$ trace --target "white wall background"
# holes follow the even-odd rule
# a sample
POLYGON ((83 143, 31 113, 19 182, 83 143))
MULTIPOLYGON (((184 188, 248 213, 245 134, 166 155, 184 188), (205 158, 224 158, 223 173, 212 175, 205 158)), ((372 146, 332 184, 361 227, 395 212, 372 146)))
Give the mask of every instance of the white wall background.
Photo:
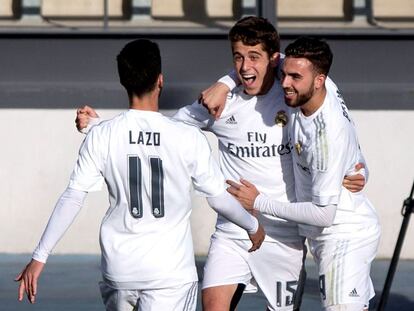
MULTIPOLYGON (((0 196, 2 204, 0 211, 0 253, 30 253, 36 245, 59 196, 66 186, 77 155, 78 148, 83 138, 74 128, 75 110, 57 110, 1 109, 0 114, 0 128, 2 147, 0 154, 0 196)), ((366 191, 377 209, 382 225, 382 238, 378 258, 391 257, 402 221, 400 213, 403 200, 408 197, 414 178, 414 147, 413 143, 414 125, 414 111, 351 111, 357 126, 361 145, 370 168, 370 178, 366 191)), ((98 233, 100 221, 108 205, 105 191, 90 194, 83 209, 55 250, 54 253, 99 253, 98 233)), ((192 220, 195 248, 197 254, 204 254, 208 251, 209 237, 214 229, 215 215, 202 199, 195 198, 192 220)), ((409 227, 400 258, 414 259, 414 219, 409 227)), ((108 118, 119 112, 112 110, 99 111, 102 117, 108 118)), ((211 136, 212 145, 215 139, 211 136)))

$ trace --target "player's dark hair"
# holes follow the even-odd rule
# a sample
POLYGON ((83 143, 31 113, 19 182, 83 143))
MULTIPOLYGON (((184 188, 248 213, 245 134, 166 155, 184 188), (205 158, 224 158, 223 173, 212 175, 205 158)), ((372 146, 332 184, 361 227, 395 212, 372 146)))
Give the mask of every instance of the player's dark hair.
POLYGON ((279 35, 277 31, 273 25, 266 19, 261 17, 252 16, 248 16, 239 20, 231 29, 229 33, 229 40, 233 43, 241 41, 245 45, 253 46, 261 43, 264 49, 270 56, 276 52, 280 52, 280 40, 279 35))
POLYGON ((130 42, 123 48, 117 57, 118 72, 119 74, 120 82, 126 89, 130 98, 134 95, 139 97, 154 90, 158 78, 161 72, 161 59, 159 47, 156 43, 146 39, 139 39, 130 42))
POLYGON ((309 60, 313 65, 315 71, 321 74, 328 75, 333 59, 333 55, 331 50, 328 44, 324 41, 320 40, 316 38, 308 37, 300 37, 292 43, 287 46, 285 50, 285 56, 288 57, 301 58, 305 58, 309 60))

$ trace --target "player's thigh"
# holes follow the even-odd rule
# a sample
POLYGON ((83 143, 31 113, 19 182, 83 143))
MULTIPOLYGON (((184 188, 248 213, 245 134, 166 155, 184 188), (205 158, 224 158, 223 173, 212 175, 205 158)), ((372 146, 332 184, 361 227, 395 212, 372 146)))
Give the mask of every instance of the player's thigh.
POLYGON ((236 242, 238 240, 233 240, 225 238, 212 236, 211 243, 204 268, 204 272, 202 284, 202 289, 220 286, 238 284, 248 284, 251 278, 250 268, 247 262, 248 253, 245 249, 240 247, 236 242))
POLYGON ((139 294, 137 290, 124 290, 116 289, 109 287, 105 282, 100 282, 99 285, 101 294, 106 311, 132 311, 137 304, 139 298, 139 294))
POLYGON ((364 231, 357 235, 350 235, 349 239, 334 239, 323 241, 311 241, 309 242, 312 253, 318 266, 319 274, 319 284, 322 303, 325 308, 329 306, 347 304, 368 305, 369 300, 375 295, 370 275, 371 264, 376 255, 379 241, 379 229, 374 226, 364 231))
POLYGON ((236 305, 240 299, 243 291, 244 285, 240 288, 240 284, 233 284, 229 285, 225 285, 209 287, 202 289, 202 305, 204 311, 230 311, 232 304, 236 305), (241 290, 238 289, 241 288, 241 290))
POLYGON ((181 311, 196 311, 197 299, 198 282, 192 282, 176 286, 159 289, 143 290, 140 291, 140 299, 138 305, 137 311, 158 311, 162 310, 181 311))
POLYGON ((248 252, 237 244, 235 240, 213 236, 211 242, 206 262, 204 268, 204 274, 202 284, 203 292, 202 290, 203 307, 207 310, 219 310, 222 308, 229 308, 231 304, 237 304, 237 301, 240 297, 242 292, 238 292, 242 285, 246 285, 250 282, 251 276, 250 269, 247 263, 248 252))
POLYGON ((306 272, 304 266, 304 262, 306 254, 306 248, 302 240, 295 242, 264 242, 260 249, 250 254, 249 261, 249 265, 253 276, 257 284, 264 294, 268 302, 268 309, 281 311, 294 310, 298 310, 300 305, 303 292, 304 283, 306 278, 306 272))

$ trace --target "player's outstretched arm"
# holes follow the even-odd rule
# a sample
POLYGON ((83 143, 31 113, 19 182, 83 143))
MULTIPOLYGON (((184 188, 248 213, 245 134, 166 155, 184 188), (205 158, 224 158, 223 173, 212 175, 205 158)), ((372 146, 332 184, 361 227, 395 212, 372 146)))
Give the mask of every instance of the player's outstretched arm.
POLYGON ((366 182, 366 178, 365 176, 366 172, 364 163, 357 163, 355 167, 355 174, 348 175, 344 177, 342 185, 351 192, 357 192, 362 191, 364 187, 366 182))
POLYGON ((328 227, 332 225, 336 212, 336 205, 330 205, 322 206, 314 204, 311 202, 299 202, 295 203, 278 201, 259 193, 255 186, 246 180, 242 179, 240 184, 233 181, 225 181, 231 186, 226 190, 230 193, 249 211, 256 210, 262 213, 278 217, 299 223, 313 225, 321 227, 328 227))
POLYGON ((73 221, 80 210, 87 193, 69 188, 68 187, 60 197, 50 218, 47 226, 38 245, 33 254, 32 260, 14 280, 20 283, 18 290, 18 300, 22 301, 25 292, 30 302, 34 304, 37 292, 37 282, 47 259, 52 250, 73 221))
POLYGON ((40 276, 43 270, 45 264, 34 259, 32 259, 29 263, 23 270, 15 279, 16 282, 20 282, 18 290, 18 300, 22 302, 25 293, 30 303, 35 303, 37 291, 37 283, 40 276))
POLYGON ((82 133, 87 133, 86 129, 90 128, 90 126, 95 124, 99 122, 99 116, 93 108, 89 106, 86 105, 81 108, 77 109, 75 122, 77 130, 82 133))

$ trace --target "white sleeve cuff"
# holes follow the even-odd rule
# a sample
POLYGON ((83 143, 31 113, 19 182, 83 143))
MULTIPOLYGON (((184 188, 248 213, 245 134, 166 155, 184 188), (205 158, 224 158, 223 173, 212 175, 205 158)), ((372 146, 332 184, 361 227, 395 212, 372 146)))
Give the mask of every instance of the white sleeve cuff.
POLYGON ((101 118, 97 117, 90 117, 89 122, 87 126, 88 127, 83 128, 81 131, 81 133, 86 134, 89 132, 92 127, 100 123, 101 122, 101 118))
POLYGON ((234 70, 227 75, 219 79, 218 82, 225 84, 229 89, 231 92, 237 86, 239 82, 236 74, 234 70))

